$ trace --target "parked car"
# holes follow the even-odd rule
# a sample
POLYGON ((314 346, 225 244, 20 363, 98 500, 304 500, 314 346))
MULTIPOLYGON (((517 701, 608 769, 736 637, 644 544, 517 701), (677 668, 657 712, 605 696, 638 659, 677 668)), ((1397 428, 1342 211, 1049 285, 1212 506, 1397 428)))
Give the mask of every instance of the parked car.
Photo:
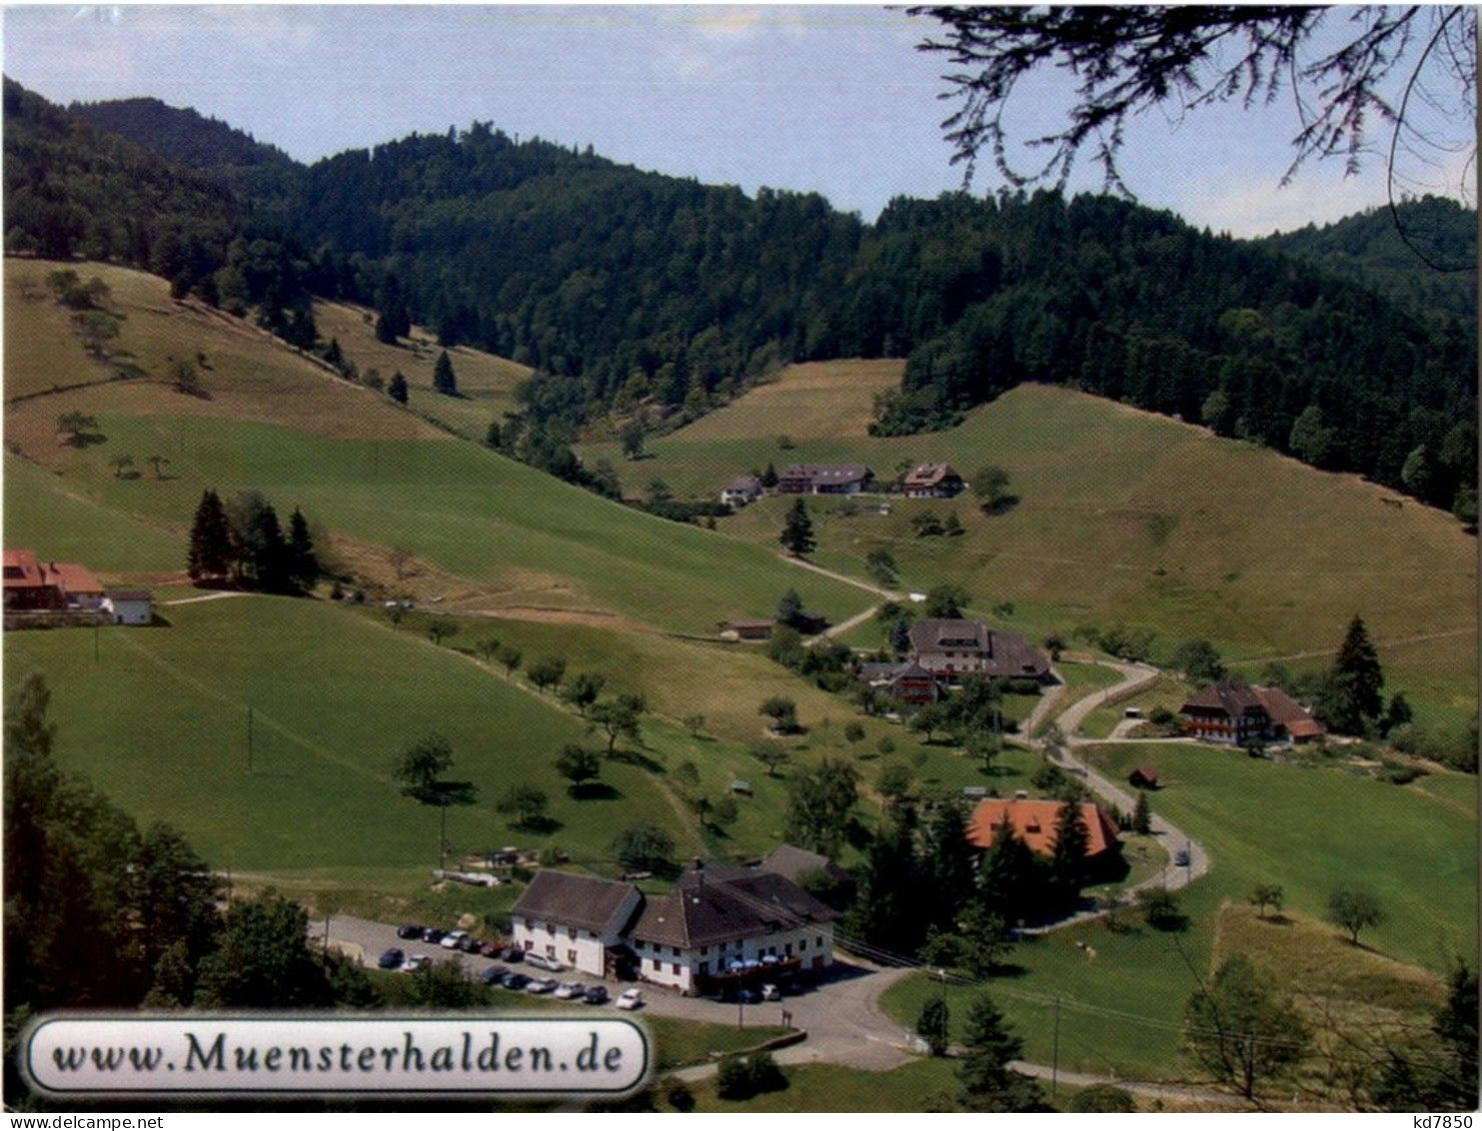
POLYGON ((504 949, 499 952, 498 956, 502 961, 512 963, 518 963, 524 960, 525 953, 521 948, 511 946, 504 949))
POLYGON ((529 976, 517 971, 511 971, 504 976, 502 983, 505 989, 516 991, 524 990, 531 980, 529 976))
POLYGON ((420 940, 423 936, 424 928, 416 924, 406 923, 397 928, 397 937, 404 940, 420 940))
POLYGON ((456 948, 460 951, 471 954, 480 954, 482 947, 482 942, 471 936, 465 936, 457 941, 456 948))
POLYGON ((422 937, 422 941, 430 943, 439 943, 446 933, 442 928, 434 927, 428 927, 423 930, 422 937))
POLYGON ((401 972, 408 973, 413 973, 426 967, 431 965, 431 958, 424 955, 414 955, 407 958, 400 968, 401 972))
POLYGON ((782 994, 780 988, 774 984, 767 984, 762 986, 761 991, 761 999, 764 1001, 773 1002, 782 1000, 782 994))
POLYGON ((757 1004, 762 1000, 761 995, 758 991, 748 988, 744 988, 738 991, 737 1000, 743 1004, 757 1004))
POLYGON ((1179 867, 1189 867, 1191 860, 1190 853, 1185 850, 1181 850, 1176 853, 1174 860, 1175 865, 1179 867))
POLYGON ((487 985, 502 984, 504 977, 510 973, 507 967, 499 965, 492 965, 485 969, 480 976, 481 981, 487 985))
POLYGON ((641 990, 634 988, 629 988, 621 993, 614 1004, 618 1009, 629 1010, 637 1010, 644 1004, 641 990))
POLYGON ((446 933, 440 941, 440 945, 446 949, 458 949, 463 939, 467 937, 467 932, 463 930, 453 930, 446 933))
POLYGON ((479 947, 477 953, 485 957, 494 958, 500 957, 504 948, 501 943, 493 942, 483 942, 479 947))
POLYGON ((565 1000, 570 1000, 578 997, 585 992, 586 987, 582 983, 571 981, 560 983, 553 993, 553 997, 565 1000))
POLYGON ((553 973, 563 972, 568 968, 557 960, 534 952, 527 952, 525 956, 525 964, 553 973))
POLYGON ((602 985, 596 985, 587 989, 582 996, 584 1003, 591 1005, 598 1005, 605 1004, 609 999, 608 991, 602 985))
POLYGON ((558 984, 554 978, 537 978, 530 980, 525 987, 525 992, 533 994, 540 994, 553 993, 557 988, 558 984))
POLYGON ((383 952, 378 961, 378 965, 381 969, 392 970, 399 969, 405 960, 404 952, 399 948, 392 947, 383 952))

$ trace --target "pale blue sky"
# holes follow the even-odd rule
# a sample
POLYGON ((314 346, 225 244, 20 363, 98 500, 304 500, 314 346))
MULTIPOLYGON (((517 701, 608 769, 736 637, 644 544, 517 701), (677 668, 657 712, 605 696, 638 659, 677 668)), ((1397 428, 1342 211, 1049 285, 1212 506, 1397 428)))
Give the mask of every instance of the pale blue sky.
MULTIPOLYGON (((350 148, 488 119, 508 133, 585 146, 618 161, 706 182, 820 191, 836 205, 872 220, 892 195, 932 196, 961 182, 941 133, 944 59, 914 50, 936 24, 898 11, 866 7, 254 6, 235 7, 23 6, 4 8, 4 72, 57 103, 149 95, 217 117, 306 161, 350 148)), ((1289 187, 1279 187, 1297 125, 1288 100, 1268 109, 1215 108, 1179 120, 1165 111, 1145 115, 1130 131, 1123 161, 1126 182, 1144 203, 1172 209, 1199 225, 1247 236, 1334 219, 1385 200, 1384 160, 1375 154, 1357 176, 1344 177, 1341 161, 1312 164, 1289 187)), ((1017 104, 1026 137, 1052 120, 1032 117, 1056 105, 1064 80, 1049 76, 1017 104)), ((1071 187, 1097 188, 1101 176, 1087 161, 1071 187)), ((997 187, 997 173, 985 163, 974 185, 977 192, 997 187)))

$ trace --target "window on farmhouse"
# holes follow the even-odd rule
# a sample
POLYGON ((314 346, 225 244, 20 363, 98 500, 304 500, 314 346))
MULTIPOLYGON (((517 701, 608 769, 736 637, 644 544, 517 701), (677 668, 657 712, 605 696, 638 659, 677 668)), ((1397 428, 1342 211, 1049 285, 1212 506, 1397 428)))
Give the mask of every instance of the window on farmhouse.
POLYGON ((575 965, 577 958, 577 950, 571 949, 566 952, 567 962, 575 965))
POLYGON ((662 967, 662 962, 656 958, 652 960, 652 967, 654 971, 661 971, 662 967))
POLYGON ((681 973, 681 968, 679 963, 673 963, 672 966, 672 973, 677 976, 681 973))

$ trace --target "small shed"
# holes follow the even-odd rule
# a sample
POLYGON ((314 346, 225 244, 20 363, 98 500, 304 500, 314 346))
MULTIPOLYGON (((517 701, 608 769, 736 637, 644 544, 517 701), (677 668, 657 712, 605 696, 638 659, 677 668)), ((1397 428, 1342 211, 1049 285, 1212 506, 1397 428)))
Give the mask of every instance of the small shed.
POLYGON ((1156 767, 1150 763, 1144 763, 1132 771, 1129 775, 1129 783, 1135 787, 1142 789, 1157 789, 1159 782, 1159 776, 1156 767))
POLYGON ((102 607, 112 618, 114 623, 120 625, 150 625, 153 621, 152 593, 148 590, 130 589, 110 589, 105 591, 102 607))
POLYGON ((718 629, 723 636, 745 641, 765 641, 771 638, 774 625, 773 620, 731 620, 720 622, 718 629))
POLYGON ((730 782, 727 788, 730 793, 751 796, 754 792, 751 784, 747 781, 738 779, 730 782))

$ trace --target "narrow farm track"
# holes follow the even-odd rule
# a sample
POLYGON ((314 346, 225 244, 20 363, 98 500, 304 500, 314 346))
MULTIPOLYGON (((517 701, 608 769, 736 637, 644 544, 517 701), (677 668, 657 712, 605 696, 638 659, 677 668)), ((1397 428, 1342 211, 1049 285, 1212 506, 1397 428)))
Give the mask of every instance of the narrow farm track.
MULTIPOLYGON (((1106 703, 1135 692, 1155 681, 1162 673, 1149 665, 1111 661, 1097 661, 1122 675, 1120 682, 1081 698, 1062 711, 1055 720, 1067 743, 1057 755, 1046 755, 1081 779, 1098 798, 1130 814, 1136 807, 1136 798, 1130 791, 1081 761, 1073 752, 1075 747, 1094 744, 1100 741, 1072 737, 1075 731, 1092 711, 1106 703)), ((1123 900, 1133 900, 1143 891, 1157 888, 1174 891, 1187 886, 1207 873, 1213 864, 1205 847, 1159 814, 1153 814, 1150 831, 1169 849, 1170 859, 1176 851, 1188 852, 1188 865, 1165 867, 1162 871, 1123 891, 1123 900)), ((1032 930, 1026 933, 1040 934, 1103 917, 1111 913, 1113 908, 1084 911, 1046 927, 1032 930)), ((1045 749, 1044 740, 1028 739, 1023 743, 1031 748, 1045 749)))
POLYGON ((799 568, 803 568, 889 600, 903 600, 903 594, 849 575, 820 566, 815 563, 783 553, 777 554, 781 560, 799 568))
MULTIPOLYGON (((1476 634, 1479 628, 1475 623, 1464 627, 1438 632, 1374 641, 1374 648, 1396 648, 1457 637, 1476 634)), ((1329 648, 1323 650, 1309 651, 1279 655, 1262 656, 1241 660, 1240 663, 1267 663, 1294 660, 1331 657, 1337 654, 1338 648, 1329 648)))

